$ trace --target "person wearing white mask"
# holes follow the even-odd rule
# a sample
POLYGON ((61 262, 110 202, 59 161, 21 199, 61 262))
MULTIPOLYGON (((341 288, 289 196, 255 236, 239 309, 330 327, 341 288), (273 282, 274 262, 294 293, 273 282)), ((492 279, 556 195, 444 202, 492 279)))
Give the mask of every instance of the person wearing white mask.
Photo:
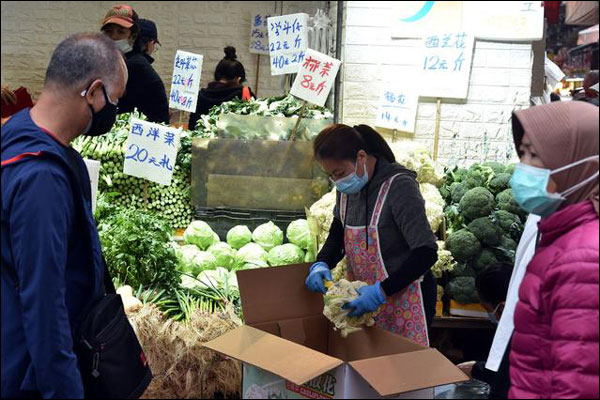
MULTIPOLYGON (((137 13, 132 7, 124 4, 114 5, 108 12, 101 25, 101 31, 114 40, 125 59, 129 74, 125 96, 119 101, 118 114, 132 112, 136 109, 145 115, 148 121, 152 122, 168 124, 170 120, 167 95, 163 82, 151 65, 153 59, 149 59, 145 49, 142 45, 143 27, 137 13)), ((154 24, 156 40, 158 42, 156 28, 154 24)))

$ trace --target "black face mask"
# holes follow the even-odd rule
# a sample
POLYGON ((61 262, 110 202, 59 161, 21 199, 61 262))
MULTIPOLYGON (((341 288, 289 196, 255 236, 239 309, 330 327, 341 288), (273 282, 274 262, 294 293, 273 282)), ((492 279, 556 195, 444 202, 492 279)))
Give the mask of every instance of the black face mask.
POLYGON ((92 117, 89 125, 83 135, 95 137, 106 134, 112 127, 116 120, 117 110, 117 106, 111 103, 108 97, 104 86, 101 87, 105 98, 105 105, 99 112, 95 112, 92 106, 89 106, 91 111, 92 117))

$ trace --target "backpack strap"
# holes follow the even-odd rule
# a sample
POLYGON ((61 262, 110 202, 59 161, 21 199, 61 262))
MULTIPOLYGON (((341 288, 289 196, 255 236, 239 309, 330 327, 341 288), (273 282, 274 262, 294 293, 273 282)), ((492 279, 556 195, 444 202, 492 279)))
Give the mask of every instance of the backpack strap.
POLYGON ((243 86, 242 93, 242 100, 246 101, 250 101, 251 99, 251 94, 250 90, 248 86, 243 86))
POLYGON ((43 151, 38 151, 36 152, 29 152, 23 153, 4 161, 1 161, 1 167, 7 166, 11 164, 13 164, 27 157, 36 157, 41 155, 43 151))

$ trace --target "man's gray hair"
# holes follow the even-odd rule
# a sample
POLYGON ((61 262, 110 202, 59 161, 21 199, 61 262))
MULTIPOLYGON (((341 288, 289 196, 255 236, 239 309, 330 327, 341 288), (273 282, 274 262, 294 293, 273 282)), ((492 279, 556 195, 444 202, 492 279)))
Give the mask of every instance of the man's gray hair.
POLYGON ((113 40, 101 33, 80 33, 68 37, 59 44, 53 53, 46 71, 45 85, 51 84, 68 89, 75 89, 86 88, 94 79, 101 79, 105 85, 109 86, 114 84, 117 80, 120 72, 121 54, 113 40))

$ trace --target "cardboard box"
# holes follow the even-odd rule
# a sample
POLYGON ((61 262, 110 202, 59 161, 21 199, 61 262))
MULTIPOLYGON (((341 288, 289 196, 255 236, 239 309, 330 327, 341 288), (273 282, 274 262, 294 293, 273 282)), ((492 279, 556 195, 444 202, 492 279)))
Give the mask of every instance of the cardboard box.
POLYGON ((450 315, 456 316, 486 319, 488 318, 488 314, 485 308, 479 303, 464 304, 451 300, 450 305, 450 315))
POLYGON ((309 269, 309 264, 242 271, 237 273, 246 324, 206 344, 206 347, 243 362, 242 398, 433 398, 433 387, 468 380, 467 376, 436 350, 422 346, 410 340, 378 328, 366 328, 343 339, 322 314, 324 304, 322 296, 308 291, 303 285, 309 269))

